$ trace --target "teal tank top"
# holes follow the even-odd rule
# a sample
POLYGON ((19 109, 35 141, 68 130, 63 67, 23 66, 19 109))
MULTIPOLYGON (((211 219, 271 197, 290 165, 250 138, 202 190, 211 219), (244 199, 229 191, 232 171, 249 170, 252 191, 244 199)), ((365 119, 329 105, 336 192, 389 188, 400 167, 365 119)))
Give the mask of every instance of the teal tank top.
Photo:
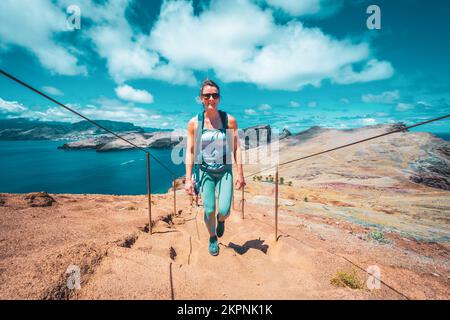
POLYGON ((224 157, 226 150, 226 134, 224 130, 214 129, 203 129, 201 139, 201 150, 203 162, 203 166, 209 171, 220 171, 225 168, 224 157))
POLYGON ((207 171, 211 173, 220 173, 232 169, 231 159, 227 164, 227 135, 226 130, 228 127, 228 121, 226 112, 219 110, 223 127, 222 129, 208 129, 204 128, 204 121, 203 112, 199 113, 198 118, 198 140, 202 142, 200 144, 199 156, 201 157, 200 166, 203 171, 207 171))

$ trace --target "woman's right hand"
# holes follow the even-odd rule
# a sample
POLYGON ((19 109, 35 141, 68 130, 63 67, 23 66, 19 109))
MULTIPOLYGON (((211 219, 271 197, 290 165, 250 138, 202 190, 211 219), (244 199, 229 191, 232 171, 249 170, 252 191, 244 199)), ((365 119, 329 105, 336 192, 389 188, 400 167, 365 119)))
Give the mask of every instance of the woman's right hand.
POLYGON ((193 183, 191 179, 186 179, 185 184, 185 190, 187 194, 192 195, 194 194, 194 190, 193 183))

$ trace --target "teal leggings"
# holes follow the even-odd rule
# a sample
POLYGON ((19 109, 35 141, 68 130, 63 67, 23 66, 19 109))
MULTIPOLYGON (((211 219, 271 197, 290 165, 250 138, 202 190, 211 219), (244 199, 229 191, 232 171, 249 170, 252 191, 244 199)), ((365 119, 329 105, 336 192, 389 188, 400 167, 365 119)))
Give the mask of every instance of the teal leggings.
POLYGON ((203 202, 204 212, 204 219, 209 232, 210 236, 214 236, 216 232, 215 204, 216 200, 215 196, 216 190, 218 195, 218 213, 221 217, 220 220, 223 221, 229 216, 232 198, 233 188, 232 170, 228 170, 223 173, 210 173, 200 170, 201 175, 200 191, 203 202))

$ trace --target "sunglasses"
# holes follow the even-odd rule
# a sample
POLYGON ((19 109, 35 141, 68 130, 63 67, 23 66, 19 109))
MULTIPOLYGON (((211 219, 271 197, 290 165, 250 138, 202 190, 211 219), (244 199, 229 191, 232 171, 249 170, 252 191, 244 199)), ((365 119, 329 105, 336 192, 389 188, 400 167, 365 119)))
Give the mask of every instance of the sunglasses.
POLYGON ((213 93, 209 94, 202 94, 202 97, 208 99, 210 99, 212 97, 213 99, 217 99, 221 96, 217 93, 213 93))

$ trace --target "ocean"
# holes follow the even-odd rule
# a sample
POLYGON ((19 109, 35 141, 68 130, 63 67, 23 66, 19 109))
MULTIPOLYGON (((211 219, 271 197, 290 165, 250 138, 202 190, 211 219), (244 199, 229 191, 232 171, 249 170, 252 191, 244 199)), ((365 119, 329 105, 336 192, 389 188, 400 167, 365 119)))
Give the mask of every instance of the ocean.
MULTIPOLYGON (((146 154, 138 150, 133 150, 106 152, 97 152, 93 150, 65 150, 56 148, 68 141, 57 141, 35 140, 33 141, 0 141, 0 192, 7 193, 24 193, 40 191, 45 191, 50 193, 101 194, 134 195, 147 193, 146 154)), ((165 193, 171 187, 172 176, 155 161, 151 159, 151 187, 152 193, 165 193)), ((150 152, 175 173, 179 177, 185 174, 185 164, 175 165, 171 160, 171 149, 150 149, 150 152)))
POLYGON ((439 137, 444 140, 449 141, 450 141, 450 133, 434 133, 435 136, 439 137))
MULTIPOLYGON (((133 195, 146 194, 147 188, 145 155, 142 151, 136 150, 105 152, 97 152, 93 150, 62 150, 56 148, 68 141, 58 141, 37 140, 33 141, 0 141, 0 193, 24 193, 40 191, 45 191, 50 193, 101 194, 133 195)), ((151 185, 152 193, 166 193, 171 186, 172 178, 170 174, 155 161, 151 159, 151 185)), ((151 153, 167 166, 179 177, 185 174, 185 164, 175 165, 171 160, 171 149, 150 149, 151 153)), ((434 134, 450 142, 450 133, 434 134)))

